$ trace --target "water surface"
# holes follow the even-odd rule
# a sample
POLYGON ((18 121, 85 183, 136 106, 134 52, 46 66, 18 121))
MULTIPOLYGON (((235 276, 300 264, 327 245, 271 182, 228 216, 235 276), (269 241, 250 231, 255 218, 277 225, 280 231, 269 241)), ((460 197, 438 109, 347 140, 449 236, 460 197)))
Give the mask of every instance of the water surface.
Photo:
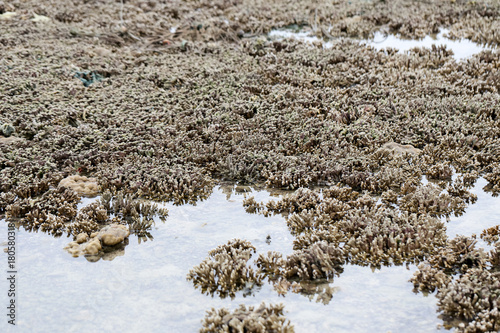
MULTIPOLYGON (((458 40, 454 40, 444 37, 450 32, 446 29, 441 29, 439 33, 434 35, 429 35, 422 39, 402 39, 395 35, 379 32, 375 32, 373 39, 361 40, 354 40, 363 44, 371 46, 378 50, 381 50, 389 47, 397 49, 400 53, 404 53, 415 47, 421 47, 430 48, 434 45, 438 46, 445 45, 447 49, 452 50, 454 59, 458 61, 469 58, 475 54, 487 49, 494 49, 490 47, 483 46, 466 39, 458 40)), ((335 41, 325 41, 313 35, 311 31, 299 31, 287 29, 277 29, 269 32, 269 37, 273 39, 294 38, 309 43, 318 42, 322 43, 324 48, 329 48, 333 46, 335 41)))

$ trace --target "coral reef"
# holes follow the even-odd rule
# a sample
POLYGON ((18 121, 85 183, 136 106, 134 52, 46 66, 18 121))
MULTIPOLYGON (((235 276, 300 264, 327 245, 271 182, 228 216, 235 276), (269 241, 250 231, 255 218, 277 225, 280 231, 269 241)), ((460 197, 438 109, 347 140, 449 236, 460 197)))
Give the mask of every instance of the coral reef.
POLYGON ((108 246, 112 246, 117 244, 121 242, 129 236, 130 232, 127 226, 116 224, 111 224, 101 229, 98 233, 96 237, 98 239, 103 243, 101 244, 108 246))
MULTIPOLYGON (((244 203, 248 212, 284 215, 294 239, 295 253, 285 259, 274 253, 259 267, 284 288, 314 289, 313 283, 339 273, 344 262, 375 265, 426 260, 414 280, 418 289, 448 289, 452 274, 468 275, 467 284, 474 279, 469 271, 488 271, 487 265, 498 267, 498 239, 494 228, 483 236, 495 246, 489 254, 474 248, 471 240, 459 239, 447 242, 441 217, 459 215, 478 198, 468 190, 480 175, 490 182, 486 189, 498 194, 500 184, 500 71, 499 50, 486 50, 458 63, 446 47, 415 48, 404 54, 392 49, 378 50, 343 37, 368 38, 378 31, 417 39, 447 27, 449 36, 499 46, 499 3, 495 1, 394 0, 390 1, 248 1, 124 1, 120 10, 117 2, 71 1, 63 7, 34 0, 0 2, 2 56, 0 60, 0 213, 10 219, 18 219, 27 230, 43 230, 58 236, 66 233, 75 237, 74 250, 91 258, 104 257, 106 246, 95 236, 110 224, 117 224, 146 239, 156 217, 165 218, 167 211, 143 200, 172 201, 178 205, 206 199, 217 183, 264 184, 271 188, 297 191, 279 200, 263 204, 250 197, 244 203), (327 48, 290 39, 273 40, 266 35, 270 30, 294 25, 330 42, 327 48), (79 196, 100 194, 101 199, 77 212, 79 196), (423 174, 433 183, 422 184, 423 174)), ((244 241, 236 241, 215 250, 188 278, 208 292, 229 295, 260 282, 248 263, 254 248, 244 241)), ((497 327, 495 311, 478 306, 472 319, 479 331, 497 327)), ((455 317, 464 313, 459 309, 446 312, 455 317)))
POLYGON ((236 292, 246 288, 250 290, 254 287, 262 284, 262 277, 257 274, 247 263, 255 251, 255 249, 250 242, 237 239, 234 239, 223 245, 217 247, 209 252, 209 256, 199 265, 190 270, 187 279, 193 282, 196 288, 200 287, 203 293, 212 294, 216 294, 223 298, 229 296, 233 298, 236 292))
POLYGON ((69 188, 75 191, 79 195, 93 197, 97 195, 99 191, 99 187, 95 178, 88 178, 84 176, 74 175, 63 179, 59 182, 59 186, 69 188))
POLYGON ((479 268, 474 268, 469 270, 455 282, 443 287, 437 295, 438 299, 438 306, 445 315, 467 319, 469 323, 460 327, 458 331, 467 332, 492 332, 500 330, 500 313, 498 309, 500 297, 500 272, 493 273, 479 268))
POLYGON ((294 332, 294 326, 284 317, 283 312, 284 307, 282 304, 276 305, 267 305, 263 303, 257 307, 250 306, 247 308, 243 304, 232 313, 228 309, 222 308, 217 310, 213 308, 208 311, 203 321, 203 328, 199 331, 204 333, 217 332, 250 332, 254 333, 275 332, 290 333, 294 332))
POLYGON ((499 258, 498 253, 499 243, 495 242, 495 248, 489 253, 485 253, 483 249, 475 249, 477 241, 473 238, 459 236, 447 242, 446 246, 442 247, 439 252, 429 257, 427 261, 419 265, 418 269, 410 281, 414 284, 415 288, 424 292, 437 290, 438 308, 446 316, 466 321, 457 326, 457 332, 484 332, 497 331, 500 327, 500 317, 498 311, 498 301, 500 297, 500 273, 498 269, 499 258))
POLYGON ((127 238, 130 234, 128 227, 120 224, 113 223, 105 226, 98 232, 94 232, 90 236, 85 232, 80 233, 76 236, 74 241, 69 243, 64 249, 70 253, 74 258, 84 254, 88 261, 97 261, 101 258, 107 260, 111 260, 122 252, 124 247, 127 245, 127 238))

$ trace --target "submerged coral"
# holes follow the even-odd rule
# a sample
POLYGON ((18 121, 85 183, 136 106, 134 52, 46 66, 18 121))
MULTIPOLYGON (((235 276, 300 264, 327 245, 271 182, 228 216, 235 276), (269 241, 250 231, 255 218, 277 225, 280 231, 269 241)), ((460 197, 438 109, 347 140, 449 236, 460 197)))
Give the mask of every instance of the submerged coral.
POLYGON ((60 181, 58 185, 74 190, 77 194, 92 197, 97 195, 99 191, 99 187, 95 178, 88 178, 84 176, 75 175, 64 178, 60 181))
POLYGON ((208 311, 203 321, 203 328, 199 331, 204 333, 219 332, 248 332, 254 333, 275 332, 290 333, 294 332, 294 326, 284 317, 283 312, 284 307, 282 304, 276 305, 267 305, 263 303, 257 307, 250 306, 247 308, 243 304, 232 313, 228 310, 224 308, 217 310, 213 308, 208 311))
POLYGON ((438 307, 443 314, 451 318, 456 318, 465 321, 456 327, 458 332, 487 332, 500 330, 500 317, 498 311, 498 301, 500 297, 500 272, 498 272, 498 265, 499 261, 498 252, 499 243, 497 242, 494 249, 489 253, 485 253, 483 249, 475 249, 477 241, 473 238, 459 236, 449 241, 435 254, 429 257, 427 261, 419 265, 418 269, 410 280, 418 290, 427 292, 437 289, 438 307))
MULTIPOLYGON (((441 218, 460 214, 477 199, 468 189, 479 176, 485 176, 493 193, 499 192, 500 176, 499 50, 487 50, 458 63, 446 47, 415 48, 403 54, 394 49, 378 50, 341 37, 367 38, 377 31, 415 38, 438 32, 441 26, 448 26, 450 36, 499 45, 499 3, 487 0, 471 1, 292 1, 124 1, 118 15, 117 2, 100 2, 97 13, 91 1, 75 2, 69 8, 29 0, 0 3, 2 22, 0 73, 0 125, 0 213, 11 219, 19 218, 27 230, 41 229, 57 235, 67 233, 76 237, 79 250, 84 243, 87 255, 105 252, 94 236, 109 223, 120 224, 136 235, 147 236, 155 216, 165 218, 167 211, 141 199, 192 203, 206 198, 218 182, 261 183, 274 188, 297 190, 282 200, 262 204, 249 197, 244 203, 249 212, 285 214, 287 226, 295 238, 295 253, 285 259, 274 253, 261 267, 274 279, 287 278, 305 281, 329 278, 340 272, 344 261, 366 265, 429 259, 416 278, 418 289, 447 288, 450 274, 464 274, 498 264, 498 246, 488 254, 472 247, 470 241, 447 242, 441 218), (293 23, 328 41, 330 48, 289 39, 271 40, 264 35, 272 29, 285 27, 293 23), (78 195, 100 193, 101 199, 77 212, 78 195), (90 186, 78 194, 65 187, 87 180, 84 175, 94 177, 90 186), (45 25, 26 20, 33 11, 52 21, 45 25), (436 183, 422 184, 423 174, 436 183), (459 180, 452 178, 452 172, 463 175, 459 180)), ((192 281, 206 291, 227 295, 259 283, 259 278, 247 264, 254 247, 240 240, 216 251, 190 274, 192 281)), ((494 323, 496 314, 481 307, 477 323, 494 323)), ((492 229, 488 239, 496 242, 492 229)))

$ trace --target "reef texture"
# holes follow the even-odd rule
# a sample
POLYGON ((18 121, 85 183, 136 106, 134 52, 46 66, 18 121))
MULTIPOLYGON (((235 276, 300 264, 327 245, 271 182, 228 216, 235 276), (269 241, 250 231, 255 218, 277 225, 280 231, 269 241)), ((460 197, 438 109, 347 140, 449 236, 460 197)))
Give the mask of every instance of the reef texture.
POLYGON ((497 332, 500 328, 500 315, 498 308, 500 297, 500 275, 499 254, 500 244, 498 240, 494 245, 494 249, 487 253, 482 249, 475 249, 477 241, 472 238, 459 236, 451 240, 434 255, 430 256, 428 260, 419 265, 418 269, 411 280, 417 289, 424 291, 433 291, 437 288, 438 308, 447 318, 457 318, 463 321, 456 329, 460 332, 497 332))
POLYGON ((124 254, 124 249, 128 242, 127 238, 130 234, 128 226, 114 223, 114 224, 107 225, 98 232, 94 232, 90 236, 86 233, 81 233, 76 236, 74 241, 69 243, 64 249, 75 257, 82 255, 85 255, 86 259, 93 262, 97 261, 101 258, 105 260, 112 260, 117 256, 124 254))
POLYGON ((261 285, 262 278, 247 263, 255 251, 255 247, 249 242, 235 239, 210 251, 209 256, 199 265, 190 270, 187 279, 192 281, 196 288, 200 287, 203 293, 212 294, 216 294, 222 298, 230 296, 232 299, 237 291, 245 289, 249 292, 255 286, 261 285))
POLYGON ((71 176, 65 178, 60 181, 59 186, 61 186, 69 188, 76 192, 79 195, 92 197, 98 195, 99 189, 96 180, 93 178, 88 178, 84 176, 75 175, 71 176))
MULTIPOLYGON (((282 286, 307 283, 332 278, 346 262, 373 266, 430 259, 420 271, 419 288, 447 288, 451 271, 464 275, 471 269, 483 269, 484 261, 498 265, 498 246, 485 257, 478 249, 460 253, 446 238, 442 218, 460 214, 478 198, 468 190, 480 175, 489 181, 487 189, 496 194, 500 187, 500 50, 486 50, 459 62, 447 47, 415 48, 403 54, 391 48, 378 51, 353 39, 370 37, 376 30, 415 39, 448 28, 448 36, 499 46, 500 2, 491 0, 467 1, 356 0, 350 1, 205 0, 197 1, 68 1, 64 6, 29 0, 0 1, 0 75, 0 215, 17 220, 28 230, 41 230, 57 235, 67 234, 83 240, 111 224, 127 225, 130 232, 147 240, 155 215, 165 217, 167 212, 142 199, 191 203, 207 198, 216 184, 224 181, 297 191, 281 200, 263 205, 248 197, 244 202, 248 212, 285 215, 297 251, 285 259, 276 254, 267 265, 282 286), (304 29, 329 42, 330 48, 289 39, 270 39, 266 34, 274 28, 304 29), (76 184, 85 178, 92 179, 91 192, 75 192, 67 182, 76 184), (77 212, 80 195, 101 195, 101 199, 77 212), (440 250, 447 261, 432 259, 440 250)), ((229 295, 260 281, 247 262, 255 248, 243 241, 217 250, 189 276, 204 291, 229 295), (230 275, 226 266, 229 262, 237 266, 230 275)), ((86 253, 105 253, 100 239, 87 246, 86 253)), ((479 309, 482 323, 494 323, 494 314, 479 309)))
POLYGON ((227 309, 223 308, 217 310, 213 308, 207 312, 203 322, 203 328, 199 331, 203 333, 222 332, 235 332, 242 333, 246 332, 253 333, 265 333, 269 332, 284 333, 294 333, 294 328, 284 316, 283 313, 284 306, 282 304, 276 305, 267 305, 263 303, 258 307, 249 306, 248 309, 243 304, 232 313, 227 309))

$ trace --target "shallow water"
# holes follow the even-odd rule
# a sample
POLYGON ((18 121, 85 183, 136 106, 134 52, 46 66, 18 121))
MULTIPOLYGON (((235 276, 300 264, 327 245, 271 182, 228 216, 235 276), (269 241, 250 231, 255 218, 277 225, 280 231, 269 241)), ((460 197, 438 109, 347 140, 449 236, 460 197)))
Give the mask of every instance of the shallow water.
MULTIPOLYGON (((234 300, 203 295, 186 278, 187 272, 207 256, 208 251, 234 237, 250 240, 260 253, 273 250, 288 254, 292 252, 293 237, 288 233, 283 216, 266 217, 246 213, 242 205, 243 195, 230 194, 219 188, 208 199, 193 206, 189 205, 179 206, 168 205, 169 215, 165 222, 157 221, 151 233, 155 239, 140 243, 135 235, 130 236, 129 245, 125 247, 125 254, 108 261, 88 262, 84 257, 74 258, 62 249, 71 239, 57 238, 41 233, 31 233, 20 230, 17 234, 18 254, 18 324, 16 331, 27 332, 47 332, 56 327, 64 327, 66 332, 75 332, 84 330, 166 332, 193 332, 199 330, 205 311, 213 307, 237 308, 239 304, 257 305, 264 301, 268 303, 284 303, 286 316, 299 332, 331 331, 340 332, 434 332, 441 322, 436 311, 436 298, 432 295, 414 294, 409 280, 415 270, 414 265, 386 267, 373 271, 368 267, 346 265, 343 273, 329 285, 334 288, 333 297, 327 305, 303 295, 290 293, 281 298, 267 282, 252 295, 244 297, 240 291, 234 300), (270 244, 265 242, 268 235, 272 236, 270 244)), ((482 190, 484 180, 480 180, 475 188, 479 198, 477 204, 469 208, 463 217, 452 219, 448 224, 449 235, 456 233, 477 233, 485 227, 497 224, 500 216, 494 210, 500 202, 500 198, 493 198, 482 190)), ((253 192, 257 202, 270 200, 269 192, 253 192)), ((0 242, 6 239, 6 223, 0 223, 0 242)), ((7 290, 6 279, 0 279, 0 290, 7 290)), ((5 332, 6 321, 1 321, 0 331, 5 332)), ((6 268, 6 260, 2 258, 1 266, 6 268)), ((6 331, 14 331, 10 326, 6 331)))
MULTIPOLYGON (((429 48, 433 45, 445 45, 447 49, 452 50, 454 59, 458 61, 464 59, 468 58, 486 49, 491 49, 490 47, 482 46, 469 40, 464 39, 460 40, 452 40, 444 36, 448 33, 448 29, 441 29, 439 33, 435 35, 429 36, 419 40, 401 39, 394 35, 386 35, 380 32, 376 32, 373 39, 367 40, 358 40, 361 44, 365 44, 373 47, 378 50, 384 49, 389 47, 398 49, 401 54, 413 48, 418 47, 424 47, 429 48)), ((269 37, 274 39, 293 38, 309 43, 318 42, 322 42, 324 48, 332 47, 333 43, 332 41, 325 42, 319 38, 306 31, 298 31, 282 29, 278 29, 270 32, 269 37)))

